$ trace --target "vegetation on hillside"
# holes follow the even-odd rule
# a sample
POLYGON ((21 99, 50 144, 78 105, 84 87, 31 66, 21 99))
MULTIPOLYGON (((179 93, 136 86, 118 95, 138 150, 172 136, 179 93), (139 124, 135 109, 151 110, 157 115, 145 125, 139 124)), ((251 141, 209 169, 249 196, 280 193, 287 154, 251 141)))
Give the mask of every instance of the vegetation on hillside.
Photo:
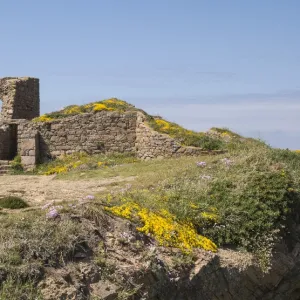
POLYGON ((62 174, 67 173, 71 171, 80 171, 91 170, 113 166, 121 163, 126 164, 136 162, 139 160, 131 153, 119 153, 109 154, 89 155, 83 152, 76 152, 69 155, 64 155, 48 162, 44 164, 39 165, 34 172, 35 173, 43 175, 62 174))
POLYGON ((13 209, 18 209, 25 208, 29 206, 27 203, 27 202, 20 198, 15 196, 8 196, 0 198, 0 208, 13 209))
MULTIPOLYGON (((130 184, 122 182, 111 187, 111 191, 95 195, 88 195, 85 201, 79 203, 47 204, 40 210, 10 214, 8 209, 0 215, 1 220, 0 251, 0 273, 5 275, 0 294, 0 300, 12 293, 21 299, 22 295, 31 294, 39 300, 38 290, 32 289, 40 279, 46 266, 58 267, 74 260, 75 253, 81 249, 96 249, 99 242, 99 235, 95 233, 95 225, 105 226, 102 222, 108 214, 130 220, 136 231, 156 241, 157 246, 180 249, 186 255, 191 255, 198 248, 215 251, 223 247, 253 253, 263 271, 269 270, 275 245, 284 238, 291 247, 300 240, 299 232, 300 190, 300 158, 299 153, 287 150, 274 149, 256 139, 230 139, 228 153, 216 156, 186 157, 172 159, 156 160, 144 162, 124 155, 104 156, 90 156, 83 154, 73 154, 39 167, 39 173, 59 173, 59 178, 66 180, 76 180, 83 178, 111 177, 115 176, 136 178, 130 184), (59 168, 64 168, 64 172, 58 172, 59 168)), ((96 260, 105 265, 106 258, 101 257, 96 260)), ((8 197, 6 201, 15 204, 15 199, 8 197)))
POLYGON ((203 132, 199 132, 188 130, 177 124, 172 122, 169 122, 162 118, 152 116, 130 104, 122 100, 116 98, 112 98, 101 101, 91 103, 84 105, 73 105, 66 107, 59 111, 45 114, 33 120, 35 122, 50 122, 54 120, 85 113, 104 111, 114 111, 122 113, 132 111, 141 111, 146 116, 148 125, 158 132, 167 134, 174 138, 183 145, 188 146, 200 147, 206 150, 212 150, 223 149, 226 145, 226 140, 238 136, 229 131, 214 128, 214 133, 218 133, 214 135, 203 132))
MULTIPOLYGON (((249 141, 237 149, 230 151, 226 156, 209 158, 201 157, 202 161, 195 161, 186 165, 180 165, 176 173, 150 189, 136 189, 127 191, 125 195, 112 197, 116 201, 115 208, 110 210, 118 215, 126 217, 127 206, 138 205, 149 212, 161 215, 162 210, 170 213, 179 224, 189 223, 199 234, 208 238, 219 247, 227 247, 249 251, 255 254, 264 270, 268 268, 274 246, 282 237, 288 236, 294 241, 299 241, 299 237, 295 229, 300 205, 300 159, 299 155, 288 150, 273 149, 257 141, 249 141)), ((138 209, 134 215, 140 216, 138 209)), ((180 160, 173 163, 180 164, 180 160)))
POLYGON ((34 119, 32 120, 35 122, 50 122, 56 119, 64 118, 69 116, 73 116, 85 113, 95 112, 102 111, 111 111, 124 112, 134 110, 136 110, 134 106, 122 100, 116 98, 108 99, 87 104, 83 105, 71 105, 66 107, 61 110, 50 113, 48 113, 34 119))
POLYGON ((75 153, 40 166, 38 170, 38 174, 60 174, 60 178, 75 180, 79 177, 84 178, 102 176, 136 176, 138 179, 132 183, 131 187, 121 193, 105 195, 103 202, 107 207, 107 211, 129 219, 138 224, 137 228, 142 232, 153 235, 162 245, 176 247, 187 250, 199 247, 215 251, 217 247, 233 247, 255 253, 261 264, 267 267, 274 244, 287 232, 295 238, 293 231, 296 210, 299 206, 299 176, 300 158, 298 153, 287 150, 273 149, 260 141, 249 139, 243 141, 234 138, 230 143, 229 151, 226 155, 195 158, 166 159, 162 161, 143 162, 133 157, 124 155, 99 155, 91 156, 75 153), (209 246, 200 242, 207 238, 209 246), (181 230, 190 232, 188 237, 181 230))
MULTIPOLYGON (((96 247, 99 240, 92 225, 83 218, 80 222, 69 217, 65 209, 65 219, 54 221, 53 214, 51 215, 43 210, 37 210, 10 214, 0 214, 0 275, 0 300, 12 299, 13 300, 26 299, 30 300, 43 299, 40 294, 36 284, 43 278, 46 267, 58 267, 74 260, 74 256, 78 251, 92 247, 96 247)), ((82 215, 86 210, 82 210, 82 215)))

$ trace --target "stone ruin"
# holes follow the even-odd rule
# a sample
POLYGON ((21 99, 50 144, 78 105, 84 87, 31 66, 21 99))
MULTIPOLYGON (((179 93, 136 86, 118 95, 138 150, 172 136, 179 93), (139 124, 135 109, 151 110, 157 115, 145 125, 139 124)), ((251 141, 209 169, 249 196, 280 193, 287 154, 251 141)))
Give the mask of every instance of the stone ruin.
POLYGON ((39 116, 40 112, 39 85, 39 80, 35 78, 25 77, 8 77, 0 79, 0 100, 2 103, 2 107, 0 117, 0 160, 12 160, 17 155, 18 149, 18 124, 24 120, 28 121, 39 116))
POLYGON ((204 151, 200 148, 192 147, 184 147, 168 135, 159 133, 150 128, 145 121, 145 117, 140 111, 131 111, 123 113, 112 111, 103 111, 81 114, 47 122, 31 122, 33 118, 40 117, 39 80, 35 78, 27 77, 16 78, 10 77, 0 79, 0 100, 2 100, 2 110, 0 120, 0 162, 12 160, 17 154, 21 156, 22 165, 28 170, 35 167, 38 162, 43 162, 61 155, 70 154, 74 152, 85 152, 91 154, 114 152, 128 152, 135 153, 138 158, 145 159, 179 156, 184 155, 215 154, 219 151, 204 151))
POLYGON ((0 98, 2 101, 2 111, 0 117, 3 121, 9 121, 19 119, 23 119, 30 120, 34 118, 39 116, 40 112, 39 85, 39 79, 27 77, 18 78, 8 77, 0 79, 0 98))

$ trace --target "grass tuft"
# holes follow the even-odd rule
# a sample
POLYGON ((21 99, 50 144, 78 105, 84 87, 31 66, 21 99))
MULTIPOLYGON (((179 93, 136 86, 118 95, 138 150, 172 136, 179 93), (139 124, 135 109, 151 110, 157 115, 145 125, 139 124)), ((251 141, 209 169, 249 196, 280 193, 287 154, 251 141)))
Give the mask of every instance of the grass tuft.
POLYGON ((24 208, 29 207, 29 206, 26 201, 18 197, 14 196, 9 196, 1 198, 0 199, 0 206, 1 208, 12 209, 20 209, 24 208))

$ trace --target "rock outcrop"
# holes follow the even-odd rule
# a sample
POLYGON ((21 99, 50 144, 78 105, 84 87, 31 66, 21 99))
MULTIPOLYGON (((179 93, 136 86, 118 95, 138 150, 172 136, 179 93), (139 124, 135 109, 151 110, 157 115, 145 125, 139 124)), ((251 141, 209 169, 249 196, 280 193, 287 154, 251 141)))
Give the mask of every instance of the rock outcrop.
POLYGON ((229 250, 220 249, 216 254, 202 250, 198 250, 191 256, 182 256, 177 249, 170 249, 157 246, 154 241, 136 232, 129 222, 116 218, 109 217, 109 228, 100 244, 103 246, 91 255, 83 250, 75 255, 75 261, 59 269, 49 268, 39 286, 45 299, 103 299, 107 300, 122 299, 145 300, 245 300, 298 300, 300 296, 300 244, 296 246, 293 251, 289 252, 282 247, 274 256, 272 267, 268 274, 262 273, 250 254, 229 250))

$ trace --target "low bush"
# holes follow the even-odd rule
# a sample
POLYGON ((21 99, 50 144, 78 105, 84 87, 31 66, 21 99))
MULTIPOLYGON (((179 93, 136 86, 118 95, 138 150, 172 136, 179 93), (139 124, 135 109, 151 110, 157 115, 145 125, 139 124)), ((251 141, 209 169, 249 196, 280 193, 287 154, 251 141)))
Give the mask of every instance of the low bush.
POLYGON ((68 212, 63 213, 63 207, 58 208, 61 218, 50 218, 46 210, 25 211, 21 211, 17 213, 4 215, 0 214, 0 300, 17 299, 42 299, 37 288, 37 284, 43 277, 46 267, 60 267, 64 266, 69 262, 73 262, 77 253, 84 253, 91 254, 91 249, 95 248, 99 243, 102 229, 105 224, 99 224, 99 229, 96 231, 94 223, 88 220, 84 217, 80 218, 81 214, 85 210, 72 211, 77 213, 78 218, 72 218, 68 212))
POLYGON ((149 214, 158 214, 162 211, 166 211, 174 217, 174 222, 181 224, 189 223, 199 235, 205 236, 219 247, 227 247, 245 250, 254 253, 263 269, 268 270, 274 246, 281 238, 289 236, 294 241, 300 241, 296 228, 300 207, 300 170, 300 159, 299 155, 288 150, 279 150, 273 149, 259 141, 249 140, 246 145, 238 145, 225 156, 218 156, 207 162, 204 161, 187 165, 179 171, 177 175, 164 181, 158 186, 149 190, 140 190, 128 191, 120 197, 116 196, 109 202, 115 208, 109 210, 120 216, 119 209, 127 203, 134 203, 147 210, 149 214))
POLYGON ((9 276, 4 282, 0 290, 0 300, 9 300, 7 299, 14 300, 41 300, 43 299, 41 295, 37 289, 34 283, 35 282, 26 281, 28 282, 23 282, 18 279, 13 278, 9 276))
POLYGON ((26 201, 18 197, 14 196, 8 196, 6 197, 0 198, 0 208, 13 209, 18 209, 25 208, 29 206, 26 201))
POLYGON ((148 124, 155 130, 161 133, 167 134, 174 138, 183 145, 188 146, 200 147, 205 150, 216 150, 225 148, 225 143, 223 139, 218 136, 213 136, 203 132, 197 132, 190 130, 188 130, 175 123, 169 122, 165 120, 160 118, 155 118, 148 115, 148 124))
POLYGON ((21 157, 22 156, 19 155, 15 156, 15 157, 11 163, 11 166, 14 171, 23 171, 23 166, 21 162, 21 157))

